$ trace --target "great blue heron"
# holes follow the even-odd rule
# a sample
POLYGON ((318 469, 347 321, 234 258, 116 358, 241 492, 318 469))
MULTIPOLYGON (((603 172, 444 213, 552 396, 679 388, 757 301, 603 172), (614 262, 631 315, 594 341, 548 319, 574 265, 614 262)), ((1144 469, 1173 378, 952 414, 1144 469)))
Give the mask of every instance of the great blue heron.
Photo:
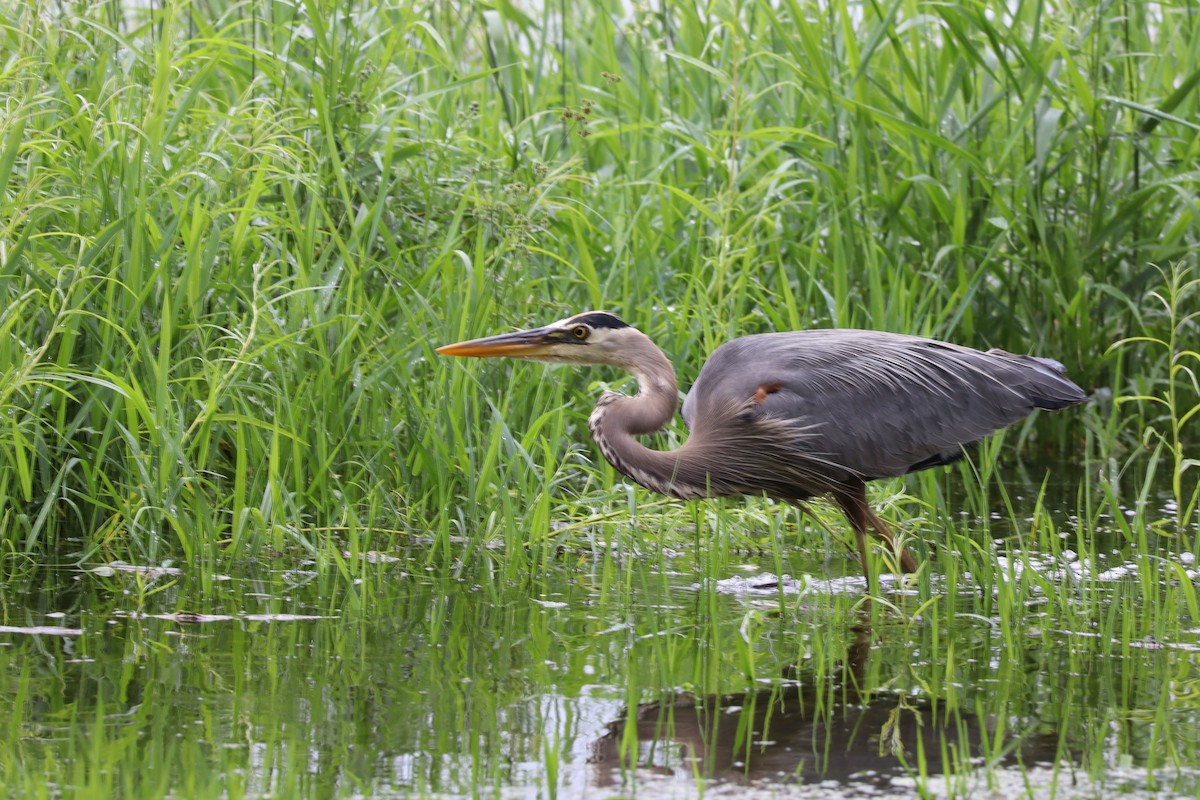
MULTIPOLYGON (((534 329, 446 345, 436 350, 442 355, 519 358, 553 363, 610 365, 632 372, 639 384, 637 396, 603 392, 589 419, 589 429, 602 454, 616 469, 647 489, 682 499, 763 494, 792 504, 829 493, 854 528, 864 571, 869 580, 866 534, 869 527, 886 543, 895 546, 889 529, 867 504, 864 482, 950 463, 963 456, 963 448, 1023 418, 1036 408, 1058 409, 1082 403, 1087 395, 1065 376, 1062 363, 993 349, 986 352, 925 338, 866 330, 823 329, 744 336, 721 345, 708 359, 683 404, 682 414, 691 434, 680 448, 664 452, 644 447, 635 437, 659 431, 675 414, 678 393, 674 368, 647 336, 606 311, 589 311, 534 329)), ((900 567, 908 573, 917 570, 916 560, 900 547, 900 567)))

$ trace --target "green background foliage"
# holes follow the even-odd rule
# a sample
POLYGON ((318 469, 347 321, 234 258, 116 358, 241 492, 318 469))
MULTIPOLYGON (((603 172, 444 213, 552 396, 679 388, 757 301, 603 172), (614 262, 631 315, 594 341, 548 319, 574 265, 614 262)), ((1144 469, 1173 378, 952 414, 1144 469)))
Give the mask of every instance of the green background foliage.
MULTIPOLYGON (((514 552, 550 533, 552 520, 583 520, 612 504, 613 473, 592 453, 583 423, 597 373, 546 372, 541 366, 444 363, 432 346, 604 306, 644 329, 678 362, 685 387, 710 349, 735 334, 830 325, 896 330, 1056 357, 1090 391, 1156 400, 1097 406, 1090 454, 1126 466, 1163 441, 1174 456, 1181 513, 1196 506, 1185 475, 1188 411, 1195 407, 1195 292, 1200 21, 1192 3, 805 3, 373 3, 311 2, 9 4, 0 19, 5 57, 0 75, 0 521, 9 551, 81 559, 97 555, 206 563, 294 546, 319 551, 330 538, 359 547, 376 532, 504 539, 514 552), (1165 309, 1149 296, 1170 286, 1176 307, 1165 309), (1116 341, 1145 335, 1161 345, 1116 341)), ((1064 460, 1084 452, 1079 416, 1024 429, 1020 444, 1064 460)))

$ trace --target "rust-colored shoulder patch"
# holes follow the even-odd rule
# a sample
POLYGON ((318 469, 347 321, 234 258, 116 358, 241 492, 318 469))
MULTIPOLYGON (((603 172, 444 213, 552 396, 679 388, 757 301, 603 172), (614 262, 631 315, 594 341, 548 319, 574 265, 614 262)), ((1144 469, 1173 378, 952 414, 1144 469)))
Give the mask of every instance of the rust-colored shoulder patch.
POLYGON ((768 395, 778 392, 782 385, 780 382, 774 382, 761 385, 755 390, 753 397, 754 402, 761 405, 766 399, 768 395))

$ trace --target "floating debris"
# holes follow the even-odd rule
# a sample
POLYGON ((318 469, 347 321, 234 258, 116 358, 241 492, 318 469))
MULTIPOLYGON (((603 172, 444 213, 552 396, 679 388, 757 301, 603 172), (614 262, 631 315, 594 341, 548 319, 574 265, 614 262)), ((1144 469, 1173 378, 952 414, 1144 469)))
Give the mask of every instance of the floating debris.
POLYGON ((204 614, 188 612, 178 612, 171 614, 148 614, 140 612, 119 612, 117 616, 128 619, 155 619, 185 623, 205 623, 235 621, 268 622, 288 622, 321 620, 338 618, 333 616, 279 613, 243 614, 234 615, 212 614, 204 614))
MULTIPOLYGON (((379 551, 368 551, 357 554, 359 559, 369 563, 394 563, 403 561, 404 559, 400 557, 379 551)), ((343 551, 342 556, 347 559, 355 557, 350 551, 343 551)))
MULTIPOLYGON (((1139 576, 1141 567, 1137 561, 1130 561, 1104 569, 1090 558, 1080 558, 1073 550, 1065 550, 1057 557, 1050 555, 1016 555, 1008 556, 998 555, 996 559, 1000 567, 997 574, 1002 579, 1007 579, 1010 574, 1014 578, 1019 578, 1027 568, 1048 581, 1057 582, 1068 579, 1077 580, 1093 580, 1099 582, 1115 582, 1139 576)), ((1173 577, 1184 577, 1193 582, 1200 582, 1200 572, 1194 568, 1194 556, 1186 551, 1175 559, 1164 557, 1159 558, 1163 566, 1176 568, 1173 577)))
MULTIPOLYGON (((777 576, 767 571, 754 576, 746 577, 737 576, 717 581, 715 587, 718 593, 737 595, 773 595, 781 593, 786 594, 801 594, 808 590, 812 580, 806 576, 796 579, 787 574, 777 576)), ((700 588, 699 583, 693 588, 700 588)))
POLYGON ((136 565, 118 561, 110 563, 90 566, 85 569, 92 574, 101 577, 111 577, 118 573, 136 574, 144 577, 148 580, 155 580, 160 577, 168 575, 183 575, 183 570, 165 564, 161 566, 136 565))
POLYGON ((79 636, 83 633, 82 629, 56 626, 30 626, 26 627, 18 626, 0 625, 0 633, 7 633, 29 635, 68 636, 79 636))

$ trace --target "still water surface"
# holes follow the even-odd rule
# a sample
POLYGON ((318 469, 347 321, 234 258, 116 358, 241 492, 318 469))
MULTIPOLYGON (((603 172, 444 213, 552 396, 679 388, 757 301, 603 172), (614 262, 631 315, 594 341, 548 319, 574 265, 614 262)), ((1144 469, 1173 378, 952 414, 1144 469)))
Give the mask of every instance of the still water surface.
POLYGON ((770 552, 637 549, 653 533, 627 530, 614 547, 560 550, 524 576, 505 576, 503 555, 483 552, 471 563, 434 563, 426 546, 412 542, 348 559, 350 579, 319 572, 297 554, 209 578, 187 569, 149 570, 116 565, 33 569, 16 587, 6 587, 0 654, 8 728, 0 755, 0 774, 9 796, 120 797, 726 797, 912 797, 919 789, 941 796, 1051 797, 1196 796, 1200 755, 1200 637, 1191 621, 1160 638, 1122 635, 1124 614, 1176 612, 1143 602, 1144 585, 1118 552, 1095 566, 1069 554, 1026 556, 1010 551, 1010 577, 1032 569, 1045 588, 1009 602, 1007 583, 938 576, 921 586, 885 581, 880 602, 866 606, 856 563, 838 553, 815 554, 789 539, 770 552))

